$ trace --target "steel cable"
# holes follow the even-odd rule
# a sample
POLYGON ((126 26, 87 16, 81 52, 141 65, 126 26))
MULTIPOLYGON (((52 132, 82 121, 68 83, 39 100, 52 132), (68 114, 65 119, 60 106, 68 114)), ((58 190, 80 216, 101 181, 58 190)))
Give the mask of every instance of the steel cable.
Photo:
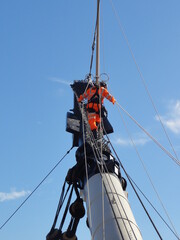
POLYGON ((110 0, 112 7, 113 10, 119 26, 123 36, 125 40, 132 57, 132 58, 134 62, 141 79, 146 92, 154 109, 155 113, 156 113, 160 123, 162 127, 166 137, 176 157, 176 159, 179 163, 180 162, 178 158, 177 154, 175 150, 168 134, 164 125, 162 121, 159 113, 151 95, 146 82, 141 71, 131 47, 125 32, 122 25, 118 14, 112 1, 113 0, 110 0))
POLYGON ((163 239, 160 234, 155 224, 149 214, 142 201, 133 184, 123 165, 114 148, 107 134, 106 135, 114 152, 120 164, 120 165, 128 179, 134 191, 142 206, 147 215, 155 230, 161 240, 163 240, 163 239))
MULTIPOLYGON (((98 149, 97 145, 95 149, 94 146, 95 144, 96 146, 96 142, 93 135, 91 129, 90 131, 90 127, 87 121, 87 119, 85 119, 83 120, 87 123, 85 124, 89 127, 88 131, 89 129, 89 135, 91 138, 92 146, 91 144, 93 151, 97 164, 101 177, 102 179, 102 175, 101 170, 98 164, 98 157, 100 160, 100 155, 99 157, 95 154, 98 154, 98 149)), ((107 196, 113 212, 113 213, 115 217, 115 214, 110 200, 106 189, 105 185, 104 185, 107 196)), ((117 221, 116 216, 115 219, 116 220, 119 231, 122 237, 122 240, 124 240, 121 230, 117 221)), ((79 105, 78 105, 82 115, 82 118, 84 118, 84 116, 79 102, 79 105)), ((78 98, 78 97, 76 93, 74 91, 74 93, 76 97, 77 100, 78 98)), ((109 182, 107 178, 106 179, 108 183, 109 184, 109 182)), ((109 186, 111 190, 112 191, 111 187, 110 186, 110 184, 109 186)), ((118 210, 119 210, 118 204, 117 206, 118 210)), ((124 223, 124 219, 122 217, 122 219, 124 223)), ((120 215, 122 214, 119 211, 120 215)), ((118 195, 116 191, 117 197, 118 195)), ((129 238, 130 240, 130 235, 129 238)), ((119 200, 119 197, 118 198, 119 200)), ((126 229, 126 226, 125 227, 126 229)))
MULTIPOLYGON (((89 130, 89 135, 91 138, 91 142, 93 143, 92 147, 97 164, 101 177, 102 179, 102 174, 101 169, 98 163, 98 158, 101 159, 100 154, 98 151, 98 147, 97 145, 95 149, 93 145, 96 145, 96 140, 95 140, 91 130, 90 131, 90 127, 89 130)), ((124 209, 118 194, 112 181, 110 177, 110 179, 112 186, 113 184, 114 190, 118 198, 119 202, 120 203, 126 217, 128 219, 127 215, 124 209)), ((130 236, 121 214, 119 207, 116 202, 117 208, 118 210, 122 220, 128 236, 129 236, 129 239, 131 239, 131 236, 130 236)), ((106 193, 107 196, 113 212, 114 216, 115 216, 114 210, 112 206, 111 202, 109 198, 107 190, 105 186, 106 185, 104 185, 106 193)), ((117 223, 117 225, 119 229, 119 231, 123 239, 124 239, 120 228, 118 222, 117 223)), ((109 186, 110 190, 113 192, 110 185, 106 175, 105 176, 105 177, 109 186)), ((137 239, 130 223, 129 222, 130 228, 131 228, 134 235, 136 239, 137 240, 137 239)), ((84 117, 79 103, 79 106, 83 119, 84 117)), ((105 164, 104 165, 105 167, 108 174, 109 174, 108 170, 105 164)), ((88 127, 87 119, 85 119, 85 121, 88 127)), ((76 93, 75 92, 76 98, 78 98, 76 93)), ((115 219, 117 221, 116 216, 115 219)), ((103 162, 103 159, 102 160, 103 162)))
POLYGON ((142 159, 136 146, 135 142, 134 142, 132 137, 128 129, 127 124, 126 124, 124 119, 120 111, 121 118, 128 135, 132 143, 132 145, 133 145, 137 155, 141 163, 148 178, 157 197, 166 215, 168 219, 171 224, 172 228, 174 229, 173 234, 175 231, 176 236, 178 236, 178 234, 172 221, 162 201, 156 189, 150 176, 142 159))
POLYGON ((156 146, 157 145, 171 158, 179 167, 180 165, 180 161, 177 159, 166 149, 146 130, 128 113, 117 101, 116 104, 119 108, 118 109, 120 108, 132 121, 133 119, 133 121, 146 135, 152 139, 155 144, 156 142, 156 146))
POLYGON ((73 147, 71 147, 67 152, 58 162, 50 171, 41 181, 28 196, 20 205, 9 217, 2 225, 1 224, 0 231, 12 218, 20 209, 27 201, 34 193, 41 185, 49 176, 56 168, 68 154, 69 154, 73 147))

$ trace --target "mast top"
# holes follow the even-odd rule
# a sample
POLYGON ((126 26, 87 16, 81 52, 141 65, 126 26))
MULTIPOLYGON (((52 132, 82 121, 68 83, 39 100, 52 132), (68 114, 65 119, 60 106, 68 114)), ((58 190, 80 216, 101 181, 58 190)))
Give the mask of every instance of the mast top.
POLYGON ((100 0, 97 0, 97 25, 96 40, 96 84, 100 83, 99 82, 100 70, 100 30, 99 32, 100 28, 99 20, 100 18, 100 0))

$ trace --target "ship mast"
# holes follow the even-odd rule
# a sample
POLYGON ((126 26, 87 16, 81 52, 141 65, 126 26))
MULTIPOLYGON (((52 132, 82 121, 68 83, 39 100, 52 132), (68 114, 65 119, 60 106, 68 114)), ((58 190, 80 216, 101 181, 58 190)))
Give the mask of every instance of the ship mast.
POLYGON ((97 24, 96 39, 96 84, 100 83, 99 82, 100 70, 100 26, 99 22, 100 16, 100 0, 97 0, 97 24))
MULTIPOLYGON (((77 240, 76 233, 77 227, 80 220, 85 214, 85 210, 83 204, 83 199, 86 203, 87 215, 87 221, 90 231, 92 239, 97 240, 109 239, 118 240, 127 240, 131 239, 142 240, 141 234, 135 220, 127 198, 125 179, 121 176, 120 165, 113 155, 107 141, 103 136, 112 133, 113 129, 107 118, 106 114, 101 116, 104 131, 102 130, 101 142, 97 141, 97 140, 92 133, 86 119, 87 117, 85 111, 86 107, 77 101, 77 97, 81 96, 86 90, 88 86, 88 81, 75 81, 71 86, 74 92, 74 109, 67 113, 67 122, 66 131, 67 131, 73 134, 73 147, 78 147, 76 151, 76 164, 68 172, 65 181, 55 217, 53 225, 45 240, 55 240, 53 239, 69 240, 73 239, 77 240), (62 204, 61 200, 64 198, 64 187, 66 183, 72 186, 65 210, 59 229, 55 229, 55 227, 62 204), (62 228, 68 208, 71 215, 71 219, 67 231, 62 232, 62 228), (77 199, 69 206, 71 200, 73 189, 75 192, 77 199), (79 193, 79 189, 81 189, 81 194, 79 193)), ((96 35, 93 40, 96 38, 96 84, 99 84, 100 78, 100 0, 97 0, 97 16, 95 32, 96 35)))

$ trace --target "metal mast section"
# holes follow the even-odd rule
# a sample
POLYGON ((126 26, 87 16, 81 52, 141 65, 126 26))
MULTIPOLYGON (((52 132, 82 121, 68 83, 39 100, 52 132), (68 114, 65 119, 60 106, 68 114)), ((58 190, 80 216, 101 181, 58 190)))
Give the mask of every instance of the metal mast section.
POLYGON ((99 81, 100 71, 100 23, 99 25, 100 21, 99 23, 100 17, 100 0, 97 0, 97 25, 96 40, 96 83, 97 85, 99 81))

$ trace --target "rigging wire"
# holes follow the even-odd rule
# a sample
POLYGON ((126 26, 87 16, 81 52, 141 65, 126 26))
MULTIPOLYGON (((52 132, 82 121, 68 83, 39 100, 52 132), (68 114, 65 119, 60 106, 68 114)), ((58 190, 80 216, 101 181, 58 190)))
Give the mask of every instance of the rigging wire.
MULTIPOLYGON (((117 224, 118 228, 122 238, 122 240, 124 240, 124 238, 122 234, 121 229, 119 225, 116 217, 115 214, 113 207, 108 194, 104 181, 103 182, 104 188, 109 202, 114 216, 115 216, 115 220, 117 224)), ((93 152, 95 157, 95 159, 97 163, 98 169, 102 179, 103 179, 103 174, 102 176, 101 168, 98 163, 98 159, 100 159, 100 154, 98 152, 98 150, 97 146, 95 147, 92 145, 93 152), (99 156, 97 156, 98 154, 99 154, 99 156)), ((126 226, 124 222, 124 218, 123 220, 121 213, 119 209, 119 205, 118 207, 117 202, 115 202, 116 205, 119 212, 121 218, 126 229, 126 226)), ((109 186, 111 192, 113 192, 108 179, 107 178, 106 174, 105 176, 106 180, 109 186)), ((119 200, 121 205, 122 205, 121 200, 120 200, 117 192, 115 188, 116 187, 114 187, 117 197, 118 195, 118 200, 119 200)), ((115 185, 112 182, 111 177, 110 180, 113 186, 115 185)), ((107 173, 109 174, 108 170, 106 168, 107 173)), ((94 141, 95 143, 95 139, 93 139, 94 141)), ((127 229, 126 230, 127 232, 127 229)), ((128 232, 127 233, 128 235, 128 232)), ((130 240, 130 237, 129 238, 130 240)))
POLYGON ((51 229, 54 229, 59 215, 61 209, 63 205, 65 199, 69 190, 70 186, 70 184, 66 191, 65 196, 64 195, 66 182, 65 180, 63 185, 61 194, 57 209, 54 220, 53 224, 51 229))
POLYGON ((143 84, 147 94, 150 100, 155 112, 156 113, 162 127, 166 137, 175 155, 177 161, 178 160, 179 162, 179 159, 171 141, 169 136, 163 123, 159 113, 151 95, 146 82, 141 71, 131 47, 129 42, 122 25, 118 14, 112 1, 113 0, 110 0, 112 7, 113 10, 117 20, 119 26, 123 36, 127 44, 127 45, 132 57, 138 71, 143 84))
MULTIPOLYGON (((100 161, 101 159, 100 164, 101 172, 103 175, 104 171, 103 162, 102 143, 102 128, 101 124, 102 126, 101 120, 99 124, 100 128, 99 130, 100 144, 100 161)), ((101 192, 102 200, 102 211, 103 227, 103 240, 105 240, 105 220, 104 215, 105 217, 104 210, 104 186, 103 177, 101 178, 102 186, 102 194, 101 192)), ((101 106, 102 96, 100 93, 100 82, 98 82, 99 94, 99 103, 101 106)), ((101 119, 102 112, 100 107, 99 111, 100 119, 101 119)))
MULTIPOLYGON (((158 231, 156 227, 152 221, 152 219, 151 219, 149 214, 145 208, 142 202, 142 201, 138 195, 138 198, 141 203, 141 204, 143 207, 151 222, 157 233, 160 238, 161 239, 162 239, 161 236, 158 231)), ((97 154, 98 156, 98 151, 97 153, 98 147, 95 148, 96 153, 94 153, 96 160, 98 159, 96 158, 102 159, 103 162, 103 158, 102 158, 100 153, 99 152, 99 157, 95 155, 97 154)), ((100 172, 102 178, 102 174, 101 170, 103 169, 99 168, 99 172, 100 172)), ((137 196, 137 193, 135 189, 133 187, 133 189, 135 192, 137 196)), ((82 115, 83 119, 85 117, 84 114, 82 115)), ((93 140, 92 139, 92 143, 94 139, 94 142, 96 142, 94 138, 93 140)), ((87 125, 87 118, 85 121, 87 125)), ((92 135, 91 130, 90 132, 91 134, 88 135, 92 135)), ((117 155, 118 160, 120 161, 118 157, 117 155)), ((128 178, 128 175, 126 172, 127 176, 128 178)), ((107 194, 107 191, 105 188, 106 192, 107 194)), ((122 164, 121 161, 120 164, 122 164)), ((124 169, 123 169, 124 171, 126 170, 124 169)), ((90 136, 93 137, 95 136, 90 136)), ((110 140, 109 141, 111 144, 110 140)), ((112 145, 111 147, 113 148, 112 145)), ((114 148, 113 150, 115 151, 114 148)), ((118 195, 117 192, 116 194, 118 195)), ((77 95, 76 96, 77 98, 77 95)), ((81 111, 81 108, 80 109, 81 111)), ((132 183, 131 184, 132 186, 132 183)))
POLYGON ((96 21, 94 33, 93 42, 92 47, 92 51, 90 63, 89 76, 91 76, 92 67, 93 63, 94 54, 96 39, 97 29, 98 21, 98 17, 100 5, 100 0, 98 0, 97 11, 96 21))
POLYGON ((103 10, 102 12, 103 8, 101 8, 101 24, 102 28, 101 27, 102 31, 102 38, 101 36, 102 42, 102 51, 103 55, 102 53, 103 59, 103 72, 107 72, 104 70, 106 69, 105 62, 105 55, 104 40, 104 25, 103 12, 104 14, 103 10))
MULTIPOLYGON (((91 136, 92 148, 93 152, 95 157, 100 174, 102 179, 103 179, 102 172, 101 173, 101 168, 98 163, 98 159, 102 159, 101 158, 98 148, 97 143, 94 137, 87 121, 87 119, 85 119, 85 121, 88 127, 89 133, 90 138, 91 136)), ((118 198, 119 202, 120 203, 126 217, 128 219, 127 215, 122 205, 121 200, 120 198, 119 200, 119 196, 113 183, 111 179, 110 177, 110 179, 111 183, 118 198)), ((128 231, 127 232, 127 228, 124 222, 124 217, 123 219, 119 208, 119 207, 116 202, 117 208, 118 210, 128 235, 130 240, 131 238, 128 231)), ((105 185, 104 186, 104 181, 103 183, 106 193, 107 197, 112 209, 114 216, 115 216, 115 213, 111 202, 105 185)), ((116 218, 116 216, 115 219, 117 223, 118 228, 122 238, 122 240, 124 240, 120 227, 116 218)), ((105 177, 111 191, 113 192, 106 175, 105 176, 105 177)), ((104 165, 105 167, 108 174, 109 174, 108 170, 105 164, 104 165)), ((80 105, 79 106, 82 115, 82 112, 80 105)), ((85 117, 83 114, 82 117, 85 118, 85 117)), ((77 99, 77 95, 75 92, 76 97, 77 99)), ((132 229, 133 234, 134 232, 134 230, 132 229)), ((130 228, 132 228, 132 227, 130 224, 130 228)), ((136 240, 137 240, 136 236, 135 235, 136 240)))
MULTIPOLYGON (((90 129, 89 125, 87 121, 87 119, 85 119, 85 121, 88 127, 89 133, 90 138, 91 136, 92 147, 93 151, 97 164, 101 177, 102 178, 103 178, 101 170, 101 168, 98 163, 98 159, 101 159, 100 153, 99 152, 98 147, 95 140, 91 130, 90 129)), ((116 220, 119 231, 123 239, 124 240, 120 227, 116 218, 114 210, 111 202, 109 198, 109 196, 105 185, 103 182, 106 193, 107 196, 112 210, 116 220)), ((124 208, 114 185, 111 178, 109 176, 112 185, 117 196, 120 204, 127 219, 128 219, 128 217, 124 208)), ((116 202, 117 208, 118 210, 122 220, 128 236, 129 236, 129 239, 131 239, 131 237, 128 232, 127 227, 124 221, 125 221, 121 214, 119 207, 116 202)), ((129 221, 128 222, 130 227, 133 233, 136 240, 137 240, 136 236, 132 227, 129 221)), ((113 192, 106 175, 105 176, 105 177, 111 191, 113 192)), ((79 107, 82 115, 82 118, 86 118, 85 117, 82 113, 82 111, 79 103, 79 107)), ((106 164, 104 164, 105 167, 108 174, 109 174, 108 170, 106 166, 106 164)), ((76 98, 78 98, 76 93, 74 92, 76 96, 76 98)))
MULTIPOLYGON (((174 228, 175 231, 172 230, 172 229, 168 224, 163 218, 157 210, 150 201, 145 195, 142 191, 133 180, 128 174, 129 177, 136 187, 141 193, 151 206, 159 216, 166 225, 178 240, 179 240, 178 234, 177 233, 175 229, 174 228)), ((104 133, 106 133, 106 137, 107 137, 107 133, 106 132, 104 133)), ((105 130, 104 128, 104 132, 105 130)))
POLYGON ((138 190, 143 196, 154 210, 158 215, 161 219, 166 225, 169 229, 174 235, 178 240, 180 239, 177 233, 173 231, 171 227, 169 225, 157 210, 149 200, 146 196, 137 185, 130 176, 129 177, 138 190))
MULTIPOLYGON (((84 123, 84 118, 82 118, 83 135, 83 137, 84 150, 85 156, 85 169, 87 182, 88 198, 89 215, 90 219, 90 232, 92 227, 92 222, 91 209, 90 198, 89 185, 88 170, 87 165, 87 161, 86 148, 85 141, 85 137, 84 126, 85 128, 84 123)), ((82 109, 83 109, 82 112, 84 109, 84 105, 82 109)))
POLYGON ((73 146, 66 152, 66 153, 57 163, 49 172, 41 181, 28 196, 20 205, 9 217, 0 227, 0 231, 12 218, 20 209, 27 201, 35 192, 42 184, 49 176, 56 168, 62 161, 70 152, 72 150, 73 146))
POLYGON ((118 109, 120 112, 120 108, 132 121, 133 119, 133 121, 146 135, 151 138, 151 141, 152 139, 155 144, 156 142, 156 146, 157 145, 171 158, 179 167, 180 165, 180 161, 174 157, 171 153, 160 144, 154 137, 139 124, 125 109, 117 102, 116 103, 117 107, 118 105, 118 109))
POLYGON ((120 164, 120 165, 129 181, 135 193, 141 204, 143 208, 151 223, 160 239, 163 240, 163 239, 160 234, 156 226, 147 210, 141 199, 134 186, 130 178, 123 165, 113 146, 106 132, 105 130, 106 136, 108 139, 112 149, 113 149, 114 152, 120 164))
MULTIPOLYGON (((97 164, 101 177, 102 179, 102 175, 100 167, 98 163, 98 158, 100 159, 100 153, 98 157, 98 151, 98 147, 95 140, 91 130, 90 131, 90 127, 87 121, 87 120, 83 114, 80 103, 78 105, 81 112, 82 118, 84 118, 84 120, 88 129, 88 133, 91 139, 91 141, 92 145, 91 143, 92 148, 97 164)), ((112 211, 114 215, 115 216, 115 213, 111 202, 105 185, 104 186, 108 200, 111 206, 112 211)), ((122 238, 122 240, 124 240, 124 238, 121 231, 120 227, 116 218, 116 216, 115 219, 115 220, 117 224, 118 228, 122 238)), ((119 207, 116 202, 117 208, 118 210, 123 222, 124 223, 124 219, 122 217, 121 213, 119 209, 119 207)), ((78 98, 78 97, 75 91, 74 92, 74 93, 76 97, 77 100, 78 98)), ((109 183, 109 182, 105 174, 105 178, 106 178, 108 185, 109 183)), ((116 189, 114 188, 117 195, 117 197, 118 195, 116 189)), ((109 186, 110 190, 112 191, 110 184, 109 186)), ((119 198, 118 196, 118 200, 121 201, 119 198)), ((126 225, 124 224, 125 227, 126 229, 126 225)), ((112 181, 111 178, 110 180, 112 181)), ((108 173, 108 170, 107 171, 108 173)), ((126 216, 126 213, 125 214, 126 216)), ((127 229, 126 230, 127 232, 127 229)), ((128 232, 127 233, 128 235, 128 232)), ((130 240, 130 237, 129 238, 130 240)))
MULTIPOLYGON (((105 173, 105 168, 104 170, 103 163, 105 167, 105 165, 103 159, 103 149, 102 142, 103 134, 102 125, 102 121, 100 120, 100 125, 99 123, 100 129, 99 128, 100 142, 100 149, 101 165, 101 172, 103 176, 103 173, 105 173)), ((103 225, 103 240, 105 240, 105 219, 104 208, 105 210, 104 205, 105 198, 104 192, 105 194, 104 189, 104 181, 102 176, 102 211, 103 225)), ((99 90, 101 93, 100 95, 99 93, 100 98, 99 96, 99 104, 101 105, 102 103, 102 92, 100 90, 100 81, 99 84, 99 90)), ((99 111, 100 119, 102 118, 102 111, 101 107, 100 107, 99 111)))
POLYGON ((163 203, 156 189, 150 176, 142 159, 134 141, 133 140, 133 139, 128 129, 127 124, 126 124, 124 119, 120 111, 121 118, 127 132, 127 134, 128 134, 133 146, 134 146, 134 148, 141 163, 148 178, 158 199, 168 219, 171 224, 172 228, 173 228, 175 233, 176 233, 176 237, 178 235, 173 223, 163 203))
MULTIPOLYGON (((123 207, 121 200, 122 199, 120 199, 113 182, 112 181, 111 177, 110 179, 110 174, 105 164, 103 159, 100 158, 100 154, 98 149, 98 145, 97 147, 95 143, 94 146, 95 144, 95 148, 92 144, 92 147, 96 162, 97 162, 98 169, 101 176, 103 185, 109 202, 115 218, 119 231, 123 239, 124 240, 124 238, 121 231, 120 227, 116 218, 115 212, 114 210, 107 191, 106 186, 104 182, 102 170, 98 163, 98 159, 101 159, 103 161, 105 170, 108 174, 109 178, 109 181, 106 174, 104 175, 107 182, 109 188, 112 193, 114 188, 114 191, 118 198, 120 204, 122 208, 127 219, 128 219, 127 215, 124 208, 123 207), (110 181, 112 185, 112 187, 111 188, 110 181), (113 189, 112 188, 113 186, 113 189)), ((130 240, 130 236, 126 226, 124 218, 122 216, 121 212, 119 208, 119 206, 116 201, 115 203, 116 205, 120 216, 122 220, 128 236, 130 240)), ((94 141, 95 142, 95 139, 93 139, 94 141)), ((131 224, 130 227, 132 228, 131 224)), ((130 224, 129 221, 128 223, 130 224)), ((132 230, 133 232, 133 229, 132 230)), ((135 237, 136 239, 136 236, 135 237)))
MULTIPOLYGON (((157 233, 160 238, 161 239, 162 239, 160 234, 151 218, 145 207, 142 202, 142 201, 139 196, 134 187, 133 189, 135 192, 144 209, 152 224, 157 233)), ((99 171, 101 175, 102 178, 102 173, 100 168, 99 171)), ((83 118, 84 118, 84 114, 82 114, 82 111, 81 113, 83 118)), ((126 170, 121 166, 123 168, 124 172, 126 170)), ((77 95, 75 92, 76 97, 77 99, 77 95)), ((98 148, 95 148, 96 151, 98 148)), ((118 160, 120 161, 118 157, 117 155, 118 160)), ((94 154, 95 156, 96 158, 96 154, 94 154)), ((128 178, 128 175, 126 172, 127 176, 128 178)), ((132 182, 130 182, 131 184, 132 186, 132 182)), ((107 194, 107 191, 105 188, 106 192, 107 194)), ((114 147, 112 146, 111 146, 112 148, 114 147)), ((122 164, 121 161, 120 164, 122 164)), ((114 148, 113 150, 115 151, 114 148)), ((81 106, 80 109, 81 110, 81 106)), ((79 105, 80 107, 80 104, 79 105)), ((86 121, 87 123, 87 120, 86 121)), ((100 160, 100 157, 99 158, 100 160)))

